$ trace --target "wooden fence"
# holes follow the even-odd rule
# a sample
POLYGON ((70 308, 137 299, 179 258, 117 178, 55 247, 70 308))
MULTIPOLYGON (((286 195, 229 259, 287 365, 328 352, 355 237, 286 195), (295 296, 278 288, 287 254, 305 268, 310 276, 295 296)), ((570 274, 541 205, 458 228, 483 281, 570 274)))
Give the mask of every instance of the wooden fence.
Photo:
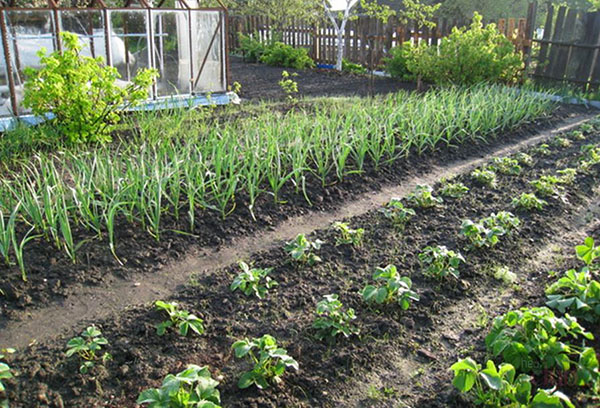
MULTIPOLYGON (((436 26, 432 29, 425 27, 417 29, 414 23, 403 24, 395 17, 391 17, 386 24, 379 19, 363 16, 348 22, 344 36, 345 46, 345 59, 373 68, 379 66, 389 49, 406 41, 420 42, 424 41, 434 45, 450 33, 453 27, 462 27, 470 24, 469 20, 451 20, 445 19, 435 20, 436 26)), ((306 48, 311 56, 317 63, 334 64, 336 56, 336 37, 335 30, 327 25, 307 24, 298 20, 293 20, 276 29, 267 17, 255 16, 230 16, 229 44, 232 49, 239 48, 239 33, 256 35, 262 40, 271 39, 274 32, 278 31, 283 42, 292 46, 306 48)), ((513 40, 519 49, 527 51, 532 30, 527 18, 497 20, 497 28, 513 40)))
POLYGON ((600 84, 600 11, 594 12, 587 12, 562 6, 557 8, 550 5, 544 27, 543 39, 533 39, 534 42, 539 44, 539 52, 533 58, 536 65, 533 75, 539 79, 572 83, 584 88, 589 87, 597 88, 600 84))

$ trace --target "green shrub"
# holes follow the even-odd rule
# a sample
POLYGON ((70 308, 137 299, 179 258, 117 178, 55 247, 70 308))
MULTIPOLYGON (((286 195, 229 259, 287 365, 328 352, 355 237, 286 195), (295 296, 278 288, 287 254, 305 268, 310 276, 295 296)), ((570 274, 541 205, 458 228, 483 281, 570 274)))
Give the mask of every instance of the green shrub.
POLYGON ((260 61, 268 65, 299 69, 313 68, 315 65, 313 60, 308 55, 308 51, 303 48, 295 48, 281 42, 274 42, 266 47, 262 56, 260 57, 260 61))
POLYGON ((462 28, 454 28, 451 34, 442 41, 439 46, 430 46, 424 43, 414 46, 405 43, 399 52, 400 58, 395 54, 397 61, 397 68, 401 68, 401 62, 404 61, 407 71, 426 81, 439 84, 475 84, 483 82, 491 82, 514 83, 520 78, 524 66, 521 54, 515 51, 514 44, 497 30, 494 24, 483 27, 481 15, 475 13, 470 29, 462 28))
POLYGON ((407 58, 409 58, 412 51, 412 45, 408 42, 405 44, 391 48, 389 52, 389 56, 383 59, 385 70, 393 78, 405 80, 409 80, 414 77, 407 67, 407 58))
POLYGON ((263 42, 253 36, 247 35, 242 34, 244 33, 239 33, 239 39, 240 47, 236 50, 242 54, 245 60, 249 62, 260 62, 260 58, 262 57, 270 43, 263 42))
POLYGON ((47 56, 45 48, 38 52, 42 66, 39 70, 29 67, 24 70, 28 78, 25 84, 25 92, 23 106, 30 108, 35 115, 44 116, 50 112, 55 116, 50 122, 59 129, 70 142, 106 142, 111 140, 111 133, 121 118, 120 112, 126 107, 138 104, 148 97, 148 89, 159 73, 155 70, 141 70, 127 87, 121 89, 115 82, 120 76, 116 68, 105 65, 102 57, 92 58, 81 55, 82 45, 75 34, 64 31, 61 35, 63 46, 62 53, 55 51, 47 56))
POLYGON ((367 69, 360 64, 354 63, 346 59, 342 59, 342 71, 354 74, 363 74, 367 73, 367 69))

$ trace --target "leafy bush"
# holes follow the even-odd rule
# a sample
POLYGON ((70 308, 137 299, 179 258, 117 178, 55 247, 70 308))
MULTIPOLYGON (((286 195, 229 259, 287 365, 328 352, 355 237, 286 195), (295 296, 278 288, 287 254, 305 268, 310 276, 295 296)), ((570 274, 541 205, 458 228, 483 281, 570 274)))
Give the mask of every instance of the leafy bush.
POLYGON ((295 48, 292 46, 277 41, 268 45, 260 58, 260 61, 268 65, 299 69, 313 68, 315 65, 314 61, 309 57, 308 52, 305 48, 295 48))
POLYGON ((530 211, 533 210, 542 210, 547 203, 547 202, 538 198, 535 194, 531 193, 522 193, 518 198, 514 198, 511 203, 513 207, 522 209, 530 211))
POLYGON ((165 377, 160 388, 145 390, 139 396, 136 403, 141 405, 145 404, 149 404, 149 408, 220 408, 220 394, 216 387, 219 385, 219 382, 212 378, 210 372, 207 367, 200 367, 196 365, 189 365, 185 370, 175 375, 169 374, 165 377))
POLYGON ((492 82, 513 83, 519 80, 524 66, 521 54, 516 52, 513 44, 491 24, 483 27, 481 15, 475 13, 470 29, 462 28, 454 28, 451 34, 442 40, 439 46, 430 46, 423 42, 415 46, 405 43, 396 55, 397 62, 394 68, 402 69, 401 62, 405 61, 406 68, 409 72, 426 81, 441 84, 475 84, 483 82, 492 82))
POLYGON ((418 256, 418 257, 425 267, 424 274, 433 277, 441 279, 450 276, 457 278, 459 277, 459 272, 458 268, 461 262, 465 262, 464 257, 458 252, 453 251, 444 246, 427 246, 418 256))
POLYGON ((544 370, 552 370, 556 369, 567 372, 573 367, 577 368, 576 381, 578 385, 590 384, 597 381, 600 377, 595 351, 591 348, 582 348, 572 344, 571 339, 582 337, 586 339, 593 339, 593 335, 586 331, 572 316, 556 317, 548 307, 535 307, 512 311, 495 319, 491 331, 486 337, 485 341, 487 349, 494 356, 502 356, 503 361, 512 364, 519 372, 540 374, 544 370))
POLYGON ((235 342, 232 346, 234 350, 236 358, 242 358, 246 357, 254 366, 252 370, 243 374, 238 381, 238 387, 242 389, 247 388, 254 384, 260 389, 268 388, 270 382, 278 383, 282 382, 281 377, 285 372, 287 368, 293 368, 297 371, 299 367, 297 361, 288 355, 286 350, 278 347, 276 339, 268 334, 264 334, 261 338, 256 338, 252 340, 246 339, 235 342))
POLYGON ((569 312, 569 314, 593 323, 600 321, 600 282, 594 280, 590 271, 587 268, 578 272, 573 269, 566 272, 560 279, 549 286, 546 290, 547 300, 546 305, 563 313, 569 312))
POLYGON ((496 175, 494 171, 487 169, 476 169, 471 173, 471 177, 480 184, 491 187, 495 187, 496 183, 496 175))
POLYGON ((120 76, 116 68, 105 65, 102 57, 94 58, 81 55, 82 45, 74 33, 64 32, 60 34, 63 44, 63 52, 56 51, 48 55, 43 48, 38 54, 43 68, 38 70, 30 67, 24 69, 28 79, 25 83, 24 107, 31 108, 34 114, 43 116, 50 112, 55 116, 50 122, 61 130, 69 141, 74 143, 91 142, 106 142, 111 140, 111 133, 121 118, 120 112, 126 107, 138 104, 148 97, 148 89, 158 74, 156 70, 141 70, 127 87, 121 89, 115 82, 120 76))
POLYGON ((417 185, 412 193, 407 196, 407 200, 412 203, 417 207, 424 208, 430 208, 442 203, 443 201, 442 199, 433 195, 433 190, 431 186, 427 185, 417 185))
POLYGON ((251 62, 260 62, 260 59, 265 52, 269 44, 261 41, 255 36, 246 35, 242 33, 239 33, 239 39, 240 47, 236 50, 241 53, 246 61, 251 62))
POLYGON ((308 240, 304 234, 298 234, 294 240, 286 243, 284 249, 295 261, 307 264, 311 266, 322 260, 316 254, 312 251, 319 250, 324 241, 317 239, 313 242, 308 240))
POLYGON ((380 210, 386 218, 390 219, 395 226, 400 229, 404 229, 405 225, 412 217, 416 215, 415 211, 411 208, 405 207, 401 201, 396 198, 392 198, 386 205, 385 207, 380 210))
POLYGON ((401 277, 395 265, 389 265, 384 268, 377 267, 373 275, 372 279, 378 282, 384 282, 383 286, 366 285, 362 292, 363 301, 370 303, 385 304, 395 302, 399 304, 403 311, 409 308, 412 301, 419 301, 420 297, 416 292, 412 290, 412 280, 408 277, 401 277))
POLYGON ((268 276, 272 270, 272 268, 258 269, 260 268, 250 268, 249 265, 244 262, 239 262, 239 265, 242 271, 234 280, 230 286, 230 291, 240 290, 247 296, 254 295, 261 299, 264 297, 268 290, 279 284, 274 280, 273 280, 268 276), (264 285, 260 282, 264 279, 264 285))
POLYGON ((363 228, 354 229, 350 228, 347 223, 339 222, 335 222, 332 227, 340 234, 336 239, 336 245, 340 245, 349 244, 357 247, 362 244, 363 237, 365 232, 363 228))
POLYGON ((402 45, 391 48, 387 57, 382 60, 385 67, 385 71, 393 78, 404 80, 411 80, 413 77, 412 73, 407 69, 407 62, 408 58, 411 58, 412 46, 409 41, 402 45))
POLYGON ((353 334, 358 334, 359 330, 350 323, 357 318, 354 311, 351 307, 346 311, 343 310, 343 304, 339 300, 337 294, 324 295, 324 299, 318 302, 316 310, 317 317, 313 323, 313 328, 317 329, 316 337, 320 340, 327 339, 332 340, 336 337, 341 334, 346 338, 353 334))
POLYGON ((363 74, 367 73, 367 69, 360 64, 354 63, 343 58, 342 63, 342 71, 354 74, 363 74))
POLYGON ((160 336, 164 335, 167 329, 171 327, 178 327, 180 335, 187 336, 189 329, 199 335, 203 334, 204 332, 203 320, 186 310, 180 310, 178 304, 174 302, 169 303, 161 301, 156 301, 155 304, 157 310, 162 310, 168 314, 169 319, 161 323, 157 326, 157 334, 160 336))
POLYGON ((538 389, 536 393, 532 398, 532 378, 525 374, 517 374, 514 366, 504 362, 497 368, 493 361, 488 360, 484 369, 470 357, 458 361, 450 367, 454 374, 453 384, 461 393, 468 393, 474 391, 476 397, 474 403, 488 407, 553 408, 574 408, 568 397, 558 391, 538 389))
POLYGON ((103 363, 113 358, 108 352, 104 352, 101 357, 96 354, 102 349, 102 346, 108 345, 107 339, 103 337, 101 331, 93 326, 89 326, 82 332, 81 336, 75 337, 68 341, 67 346, 66 356, 70 357, 76 354, 80 357, 82 363, 80 366, 80 372, 84 374, 88 373, 90 369, 94 367, 96 362, 100 359, 103 363))

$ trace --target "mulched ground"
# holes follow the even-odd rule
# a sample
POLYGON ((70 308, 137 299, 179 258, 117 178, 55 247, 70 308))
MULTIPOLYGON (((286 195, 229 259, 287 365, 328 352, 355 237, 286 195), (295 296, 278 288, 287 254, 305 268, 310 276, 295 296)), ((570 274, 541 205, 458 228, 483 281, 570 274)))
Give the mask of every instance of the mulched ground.
MULTIPOLYGON (((510 209, 511 198, 530 190, 529 181, 566 167, 576 167, 582 144, 600 142, 600 132, 584 141, 575 140, 569 148, 551 147, 551 155, 543 156, 528 150, 535 158, 534 166, 524 168, 520 176, 500 176, 496 188, 478 186, 467 174, 457 178, 471 189, 463 199, 448 199, 438 208, 417 210, 417 215, 402 233, 376 210, 348 220, 352 227, 366 229, 362 247, 335 246, 335 232, 325 228, 310 236, 327 241, 318 254, 324 261, 311 268, 294 264, 282 250, 256 254, 250 261, 256 266, 275 268, 271 276, 280 283, 263 301, 229 292, 229 283, 239 271, 235 265, 205 276, 173 295, 172 299, 204 318, 207 331, 204 335, 184 338, 173 332, 163 337, 156 336, 155 327, 164 318, 150 306, 133 307, 97 324, 111 344, 106 348, 115 359, 93 369, 91 375, 78 375, 76 360, 64 358, 65 337, 31 347, 11 358, 10 364, 19 374, 18 378, 8 381, 8 396, 13 407, 133 407, 136 396, 143 389, 158 385, 167 373, 181 370, 188 364, 209 365, 214 377, 220 377, 224 407, 280 407, 397 406, 402 403, 420 407, 465 407, 470 405, 452 389, 448 366, 466 353, 481 360, 484 355, 482 341, 488 325, 474 325, 482 311, 474 306, 483 302, 488 317, 522 305, 543 304, 542 291, 549 278, 545 271, 527 269, 528 264, 536 262, 541 250, 558 239, 595 196, 600 166, 595 166, 590 174, 579 174, 574 184, 566 187, 563 196, 547 198, 549 205, 538 213, 517 212, 523 223, 520 229, 491 250, 465 252, 465 241, 457 235, 462 218, 477 220, 494 212, 510 209), (230 348, 235 339, 259 336, 266 333, 274 335, 300 363, 300 372, 286 372, 284 383, 266 390, 239 390, 235 382, 249 366, 233 357, 230 348), (384 307, 368 307, 360 299, 359 291, 369 281, 374 267, 395 263, 403 275, 409 275, 422 298, 404 313, 392 305, 384 307), (355 323, 361 330, 360 336, 329 344, 317 341, 311 328, 316 302, 328 293, 338 293, 346 306, 356 309, 358 317, 355 323), (422 275, 417 255, 425 245, 444 245, 467 254, 467 263, 461 267, 461 280, 439 282, 422 275), (493 265, 505 265, 520 276, 519 288, 511 289, 485 272, 493 265), (380 395, 365 392, 369 384, 374 384, 380 395)), ((596 402, 581 400, 579 406, 590 406, 596 402)))
POLYGON ((299 96, 365 96, 377 94, 385 94, 403 90, 412 91, 416 90, 416 84, 412 82, 404 82, 388 78, 366 75, 354 75, 346 73, 340 73, 334 70, 326 69, 292 70, 288 68, 272 67, 264 64, 246 63, 239 57, 231 57, 231 79, 238 82, 242 85, 240 97, 247 100, 264 99, 283 99, 285 95, 278 83, 282 76, 283 71, 293 72, 299 75, 293 79, 298 83, 299 96))

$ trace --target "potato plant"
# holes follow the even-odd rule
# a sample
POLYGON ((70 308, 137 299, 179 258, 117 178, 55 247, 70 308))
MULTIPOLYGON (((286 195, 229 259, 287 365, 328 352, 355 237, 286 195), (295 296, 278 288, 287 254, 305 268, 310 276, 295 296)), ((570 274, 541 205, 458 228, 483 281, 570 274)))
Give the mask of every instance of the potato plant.
POLYGON ((413 191, 407 196, 407 200, 419 208, 431 208, 437 206, 443 202, 442 198, 436 197, 433 194, 433 190, 431 186, 427 185, 417 185, 413 191))
POLYGON ((343 245, 348 244, 357 247, 361 246, 365 230, 362 228, 354 229, 350 228, 347 223, 339 222, 335 222, 332 227, 340 234, 336 239, 336 245, 343 245))
POLYGON ((288 355, 286 350, 279 347, 275 338, 267 334, 259 338, 239 340, 232 345, 236 358, 247 358, 254 366, 252 370, 243 374, 238 381, 238 387, 244 389, 249 387, 254 384, 260 389, 268 388, 270 383, 281 383, 281 377, 285 372, 287 368, 299 369, 297 361, 288 355))
POLYGON ((208 367, 202 367, 195 365, 189 365, 186 369, 175 375, 169 374, 165 377, 160 388, 150 389, 141 392, 137 399, 136 403, 140 405, 148 405, 149 408, 221 408, 220 394, 217 388, 219 382, 212 377, 208 367))
POLYGON ((522 169, 518 161, 514 159, 507 157, 501 158, 494 158, 492 167, 500 173, 506 175, 518 175, 521 173, 522 169))
POLYGON ((286 243, 284 249, 292 258, 294 261, 311 266, 321 261, 321 258, 314 253, 314 251, 319 250, 324 242, 318 239, 314 241, 309 241, 304 234, 298 234, 295 239, 286 243))
POLYGON ((395 265, 390 264, 383 268, 377 267, 371 279, 380 285, 367 285, 363 288, 362 295, 363 300, 368 303, 387 304, 395 302, 400 306, 402 310, 407 310, 413 301, 419 301, 420 297, 416 292, 412 290, 412 282, 410 278, 400 276, 395 265))
POLYGON ((545 205, 547 205, 547 202, 538 198, 535 194, 531 193, 523 193, 518 197, 513 199, 511 203, 514 208, 521 209, 529 211, 536 210, 542 210, 545 205))
POLYGON ((445 246, 428 246, 417 256, 425 268, 423 272, 425 275, 439 279, 450 277, 459 278, 459 266, 461 262, 466 262, 461 253, 450 250, 445 246))
POLYGON ((514 366, 508 363, 502 363, 497 368, 492 360, 488 360, 485 368, 469 357, 452 364, 451 369, 454 373, 453 386, 462 393, 475 393, 474 405, 489 407, 550 408, 576 408, 567 396, 556 390, 549 390, 539 389, 533 394, 532 378, 525 374, 518 374, 514 366))
POLYGON ((470 220, 463 220, 461 227, 460 235, 466 238, 469 242, 468 249, 488 247, 494 247, 499 241, 499 237, 509 234, 520 225, 520 219, 509 212, 502 211, 497 213, 493 213, 489 216, 477 222, 470 220))
POLYGON ((113 358, 108 352, 103 352, 102 355, 97 354, 102 350, 102 346, 106 346, 109 344, 107 339, 103 337, 101 331, 94 326, 88 326, 81 334, 81 336, 75 337, 68 341, 67 346, 66 356, 69 357, 76 355, 80 358, 81 364, 79 369, 80 373, 85 374, 89 372, 95 365, 99 361, 105 362, 113 358))
POLYGON ((380 211, 386 218, 390 219, 396 228, 403 230, 406 225, 410 219, 416 215, 415 211, 411 208, 405 207, 399 198, 392 198, 386 205, 384 208, 380 209, 380 211))
POLYGON ((243 292, 247 296, 253 295, 261 299, 265 296, 269 289, 278 285, 278 282, 272 279, 268 276, 271 272, 273 268, 252 268, 247 264, 244 261, 239 262, 239 267, 243 270, 240 274, 239 273, 229 287, 232 292, 239 290, 243 292), (264 279, 264 285, 262 282, 264 279))
POLYGON ((503 361, 512 364, 519 372, 540 374, 544 370, 560 370, 568 373, 572 368, 576 368, 576 385, 583 385, 595 383, 600 379, 599 366, 594 349, 573 344, 571 340, 584 339, 593 340, 593 335, 585 330, 574 317, 567 315, 558 318, 548 307, 534 307, 511 311, 495 319, 491 330, 485 339, 487 349, 495 357, 502 357, 503 361))
POLYGON ((496 173, 492 170, 488 169, 476 169, 471 173, 471 177, 479 184, 485 186, 491 187, 495 187, 497 183, 496 173))
POLYGON ((316 338, 320 340, 326 339, 332 341, 340 334, 347 338, 354 334, 359 334, 359 329, 350 323, 357 318, 354 311, 351 307, 344 312, 342 303, 339 299, 337 294, 330 294, 325 296, 322 300, 317 303, 316 312, 317 317, 314 321, 312 327, 317 330, 316 334, 316 338))
POLYGON ((536 180, 530 181, 530 185, 535 189, 536 193, 544 197, 552 196, 559 193, 560 189, 560 185, 561 179, 555 176, 545 175, 536 180))
POLYGON ((441 188, 440 194, 445 197, 456 198, 460 198, 466 194, 470 190, 463 183, 459 182, 452 183, 450 182, 444 181, 442 185, 442 190, 441 188))
POLYGON ((205 330, 203 324, 203 320, 186 310, 181 310, 176 302, 172 302, 156 301, 155 304, 157 310, 165 312, 168 316, 169 320, 164 321, 157 326, 157 333, 160 337, 165 334, 168 328, 175 327, 178 329, 180 335, 187 336, 190 329, 194 332, 199 335, 203 334, 205 330))
POLYGON ((546 290, 547 300, 546 305, 551 308, 557 310, 563 314, 568 312, 570 315, 589 322, 596 323, 600 321, 600 282, 594 278, 591 272, 586 268, 578 272, 573 269, 568 271, 557 281, 548 286, 546 290))

